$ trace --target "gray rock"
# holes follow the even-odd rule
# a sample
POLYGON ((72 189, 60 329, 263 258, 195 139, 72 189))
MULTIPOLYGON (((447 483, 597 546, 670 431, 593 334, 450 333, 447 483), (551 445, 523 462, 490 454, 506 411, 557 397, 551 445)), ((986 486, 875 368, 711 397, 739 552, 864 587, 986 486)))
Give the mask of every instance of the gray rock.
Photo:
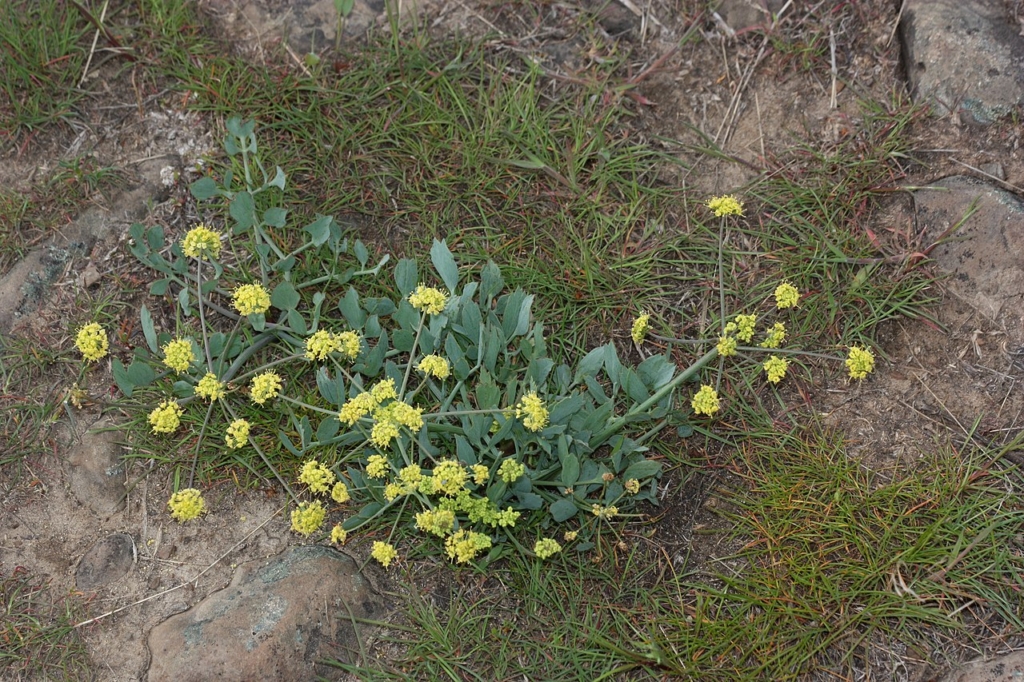
POLYGON ((228 587, 211 595, 188 611, 169 618, 151 631, 148 642, 152 658, 148 674, 149 681, 252 680, 304 681, 320 675, 337 676, 337 671, 317 664, 322 658, 352 661, 352 652, 359 649, 352 618, 379 618, 385 607, 349 557, 325 546, 294 547, 261 566, 240 567, 228 587))
POLYGON ((79 444, 71 450, 68 456, 70 488, 75 497, 99 516, 104 519, 123 509, 125 501, 124 466, 121 456, 121 447, 117 442, 118 434, 112 431, 94 432, 99 429, 111 426, 109 420, 102 420, 94 425, 91 430, 83 435, 79 444))
POLYGON ((931 101, 940 113, 945 114, 956 108, 965 123, 988 124, 1005 115, 1024 102, 1024 40, 1007 20, 1005 4, 1002 0, 906 0, 900 27, 907 73, 916 99, 931 101))
POLYGON ((76 570, 76 586, 82 590, 91 590, 110 583, 127 574, 135 561, 135 545, 131 535, 119 533, 101 539, 95 543, 82 558, 76 570))
POLYGON ((1018 651, 989 660, 972 662, 960 669, 952 672, 943 677, 940 682, 1018 682, 1024 678, 1024 651, 1018 651))
POLYGON ((1024 319, 1024 204, 1014 195, 976 179, 964 176, 952 176, 931 184, 935 189, 919 189, 914 195, 917 208, 919 225, 925 232, 925 244, 931 244, 952 227, 963 220, 972 206, 976 209, 958 230, 932 251, 932 256, 943 271, 952 275, 948 282, 957 293, 991 319, 1001 320, 1016 342, 1024 341, 1020 336, 1024 319))

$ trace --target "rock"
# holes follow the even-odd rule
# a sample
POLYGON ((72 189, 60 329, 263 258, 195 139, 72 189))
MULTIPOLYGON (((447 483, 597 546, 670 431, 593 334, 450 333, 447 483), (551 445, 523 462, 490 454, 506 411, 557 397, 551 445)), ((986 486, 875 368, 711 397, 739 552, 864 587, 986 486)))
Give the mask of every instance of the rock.
POLYGON ((105 419, 96 423, 82 438, 79 444, 71 450, 68 456, 70 488, 75 497, 104 520, 122 509, 125 501, 124 466, 121 456, 121 448, 117 441, 118 433, 111 431, 96 432, 97 430, 110 427, 112 423, 105 419))
POLYGON ((1012 653, 986 661, 974 661, 961 668, 944 676, 939 682, 1018 682, 1024 678, 1024 651, 1017 651, 1012 653))
POLYGON ((733 31, 740 31, 761 26, 767 26, 771 23, 773 15, 781 10, 785 3, 784 0, 724 0, 718 6, 716 11, 733 31))
POLYGON ((76 586, 82 590, 91 590, 109 583, 127 574, 135 561, 135 546, 131 535, 118 533, 106 537, 96 542, 82 558, 76 570, 76 586))
POLYGON ((945 114, 956 108, 963 122, 988 125, 1024 102, 1024 40, 1007 20, 1005 4, 1002 0, 906 0, 900 27, 907 72, 915 99, 931 101, 940 113, 945 114))
POLYGON ((931 255, 942 270, 953 275, 947 282, 956 292, 990 319, 1002 321, 1014 341, 1018 343, 1024 321, 1024 249, 1024 204, 1012 194, 970 177, 952 176, 931 184, 937 189, 921 189, 914 193, 920 227, 924 230, 924 242, 928 246, 964 218, 974 202, 976 210, 956 232, 948 236, 943 244, 934 249, 931 255))
POLYGON ((359 649, 351 618, 378 617, 385 607, 349 557, 327 547, 307 546, 290 549, 261 566, 247 565, 238 569, 229 587, 214 593, 189 610, 168 619, 151 630, 148 643, 152 658, 147 678, 151 681, 247 680, 268 679, 282 681, 315 679, 317 675, 330 675, 332 670, 317 663, 324 658, 351 661, 353 651, 359 649))

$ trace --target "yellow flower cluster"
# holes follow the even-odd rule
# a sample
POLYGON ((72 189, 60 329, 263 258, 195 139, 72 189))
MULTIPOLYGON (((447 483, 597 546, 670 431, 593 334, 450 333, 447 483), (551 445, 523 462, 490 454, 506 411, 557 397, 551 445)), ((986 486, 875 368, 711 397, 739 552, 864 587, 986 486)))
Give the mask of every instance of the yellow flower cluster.
POLYGON ((350 494, 346 484, 341 481, 337 481, 333 487, 331 493, 331 497, 337 504, 342 504, 350 500, 350 494))
POLYGON ((180 417, 183 412, 182 408, 173 400, 167 400, 163 402, 149 414, 148 419, 154 433, 172 433, 177 429, 180 423, 180 417))
POLYGON ((768 381, 772 383, 779 383, 785 376, 788 366, 788 360, 772 354, 762 365, 766 373, 768 381))
POLYGON ((246 419, 235 419, 228 427, 225 440, 228 447, 232 449, 237 449, 241 448, 247 444, 250 431, 251 425, 246 419))
POLYGON ((76 346, 86 360, 90 362, 95 362, 107 355, 109 347, 108 337, 106 331, 97 323, 93 322, 82 327, 78 332, 76 338, 76 346))
POLYGON ((444 291, 420 284, 410 295, 408 299, 410 304, 416 309, 424 312, 430 315, 436 315, 441 313, 447 304, 448 296, 444 291))
POLYGON ((333 528, 331 534, 331 542, 340 545, 344 544, 347 538, 347 531, 343 528, 341 524, 336 524, 333 528))
POLYGON ((304 483, 314 493, 324 493, 335 483, 336 479, 335 474, 326 466, 314 459, 306 462, 302 468, 299 477, 299 482, 304 483))
POLYGON ((737 351, 737 339, 733 336, 724 335, 720 337, 716 347, 719 354, 723 357, 729 357, 735 355, 737 351))
POLYGON ((389 399, 397 399, 397 393, 395 387, 394 379, 388 378, 377 383, 371 388, 370 393, 376 404, 380 404, 389 399))
POLYGON ((265 313, 269 309, 271 302, 269 293, 261 284, 246 284, 237 288, 233 294, 233 305, 238 312, 242 315, 248 315, 265 313))
POLYGON ((639 315, 633 322, 631 330, 631 337, 635 344, 640 345, 644 340, 649 329, 650 315, 646 312, 639 315))
POLYGON ((397 550, 389 543, 374 540, 371 551, 371 556, 381 564, 384 568, 388 568, 391 562, 398 557, 397 550))
POLYGON ((431 482, 433 493, 452 496, 463 490, 469 475, 464 467, 456 460, 446 459, 437 463, 433 469, 431 482))
POLYGON ((640 482, 636 479, 629 479, 624 483, 624 488, 627 493, 631 495, 635 495, 639 492, 640 488, 640 482))
POLYGON ((515 416, 522 419, 524 427, 529 430, 535 432, 541 431, 548 423, 549 413, 540 397, 534 392, 528 392, 520 401, 516 407, 515 416))
POLYGON ((392 440, 398 436, 400 426, 404 426, 415 434, 423 427, 422 408, 417 408, 400 401, 394 401, 385 406, 377 408, 373 413, 374 424, 371 433, 370 439, 378 448, 385 448, 389 446, 392 440))
POLYGON ((201 223, 187 233, 181 244, 182 250, 186 256, 194 258, 208 257, 217 258, 221 250, 220 233, 212 230, 201 223))
POLYGON ((696 414, 704 414, 708 416, 714 415, 720 408, 720 401, 717 393, 710 385, 703 385, 693 397, 691 401, 691 406, 696 414))
POLYGON ((706 202, 706 206, 713 212, 716 217, 720 217, 730 215, 742 216, 743 206, 733 195, 725 195, 723 196, 713 197, 706 202))
POLYGON ((164 365, 179 374, 188 370, 190 366, 196 359, 193 349, 191 340, 187 338, 178 338, 167 343, 162 349, 165 356, 163 361, 164 365))
POLYGON ((376 454, 369 456, 366 468, 366 473, 370 478, 379 479, 383 479, 387 474, 389 467, 387 459, 381 455, 376 454))
POLYGON ((346 331, 338 334, 325 330, 318 330, 307 340, 305 357, 310 360, 323 361, 332 353, 338 352, 351 361, 358 356, 361 345, 361 340, 358 334, 352 331, 346 331))
POLYGON ((426 355, 417 366, 418 371, 441 380, 446 379, 450 374, 450 367, 448 361, 443 357, 436 355, 426 355))
POLYGON ((512 458, 506 458, 501 464, 498 469, 498 476, 505 482, 510 484, 514 482, 525 473, 525 465, 512 458))
POLYGON ((367 415, 377 406, 377 402, 373 397, 372 393, 368 392, 364 392, 345 402, 339 413, 339 420, 344 424, 348 426, 353 426, 358 420, 367 415))
POLYGON ((443 497, 438 504, 438 508, 466 514, 470 523, 484 523, 492 527, 513 527, 522 514, 509 507, 504 510, 500 510, 485 497, 472 495, 467 489, 459 490, 453 497, 443 497))
POLYGON ((800 295, 798 289, 789 282, 785 281, 777 286, 774 293, 776 304, 778 309, 786 309, 798 306, 800 295))
POLYGON ((426 510, 416 514, 416 525, 418 529, 424 532, 431 533, 439 537, 443 537, 451 532, 454 526, 455 519, 455 515, 453 511, 445 509, 435 509, 433 510, 426 510))
POLYGON ((195 388, 195 395, 206 399, 212 403, 226 394, 225 385, 217 379, 216 375, 212 373, 207 373, 198 383, 195 388))
POLYGON ((489 470, 485 465, 477 464, 471 467, 473 478, 473 482, 477 485, 485 485, 489 477, 489 470))
POLYGON ((756 315, 743 315, 741 314, 736 316, 735 321, 737 338, 744 343, 750 343, 754 337, 756 322, 756 315))
POLYGON ((543 538, 536 542, 533 550, 537 557, 544 560, 561 551, 562 547, 557 541, 551 538, 543 538))
POLYGON ((299 503, 298 507, 291 512, 291 526, 292 530, 301 535, 307 537, 321 528, 326 517, 326 511, 321 502, 317 500, 312 502, 305 502, 299 503))
POLYGON ((199 490, 192 488, 187 488, 174 493, 171 497, 168 503, 172 518, 180 522, 185 522, 198 517, 205 511, 205 503, 199 490))
POLYGON ((250 396, 253 403, 263 406, 267 401, 276 397, 280 393, 282 386, 282 379, 276 372, 268 371, 254 376, 251 382, 250 396))
POLYGON ((786 337, 786 331, 784 323, 778 322, 766 331, 765 339, 758 345, 761 347, 771 349, 779 348, 786 337))
POLYGON ((467 563, 475 557, 478 552, 491 547, 491 540, 488 535, 463 529, 448 538, 444 544, 449 558, 459 563, 467 563))
POLYGON ((592 506, 591 510, 593 514, 599 518, 610 519, 618 514, 618 510, 616 506, 612 505, 608 506, 604 506, 595 503, 592 506))
POLYGON ((875 359, 873 353, 868 349, 855 346, 850 348, 849 355, 845 363, 849 371, 849 376, 853 379, 862 379, 873 371, 875 359))

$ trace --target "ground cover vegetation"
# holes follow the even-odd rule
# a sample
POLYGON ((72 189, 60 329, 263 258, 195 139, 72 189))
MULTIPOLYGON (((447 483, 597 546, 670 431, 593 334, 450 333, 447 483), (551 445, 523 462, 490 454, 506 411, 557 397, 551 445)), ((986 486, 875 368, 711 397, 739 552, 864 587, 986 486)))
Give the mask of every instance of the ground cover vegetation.
MULTIPOLYGON (((336 665, 364 679, 657 679, 670 675, 715 679, 790 679, 862 668, 883 647, 930 646, 935 638, 970 639, 979 623, 993 630, 1021 627, 1019 551, 1006 495, 1019 482, 1001 456, 1014 447, 936 448, 933 460, 878 481, 845 456, 843 434, 825 432, 806 411, 783 410, 791 383, 867 375, 878 324, 893 318, 927 319, 928 272, 882 250, 861 222, 902 171, 909 127, 925 113, 901 100, 865 102, 859 132, 828 148, 798 147, 729 199, 691 196, 663 180, 677 161, 673 145, 637 140, 616 62, 595 66, 583 82, 550 86, 539 68, 467 41, 392 34, 326 59, 256 68, 205 36, 202 19, 187 2, 114 3, 104 26, 144 64, 141 79, 223 124, 225 149, 202 178, 185 179, 188 229, 138 224, 128 247, 150 275, 137 290, 141 318, 118 299, 85 300, 63 346, 3 339, 4 438, 9 445, 46 430, 78 393, 42 392, 35 378, 54 369, 84 394, 127 316, 142 329, 144 343, 111 359, 118 401, 135 445, 173 470, 177 484, 166 513, 182 523, 203 523, 203 485, 230 477, 249 485, 273 478, 288 494, 295 539, 364 548, 394 578, 402 614, 385 624, 389 656, 336 665), (734 473, 718 493, 738 552, 697 572, 667 556, 658 542, 659 484, 702 475, 696 449, 734 473), (445 600, 430 599, 417 588, 442 572, 455 572, 445 600)), ((18 2, 0 8, 0 29, 9 39, 0 61, 6 79, 0 126, 15 147, 71 122, 90 94, 76 85, 98 13, 51 0, 51 11, 29 16, 18 2)), ((64 617, 44 609, 23 575, 1 576, 15 656, 1 664, 75 673, 84 660, 64 617), (36 657, 40 641, 65 656, 36 657)), ((33 195, 1 194, 2 254, 10 262, 84 198, 65 189, 110 178, 85 159, 69 181, 42 183, 33 195)), ((16 469, 20 456, 6 453, 1 466, 16 469)))

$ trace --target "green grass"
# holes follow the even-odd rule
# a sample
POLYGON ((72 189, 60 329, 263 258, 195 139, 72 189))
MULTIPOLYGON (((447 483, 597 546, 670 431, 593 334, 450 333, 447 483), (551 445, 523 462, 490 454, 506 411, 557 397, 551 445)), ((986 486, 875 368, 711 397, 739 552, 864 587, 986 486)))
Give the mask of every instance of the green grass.
POLYGON ((76 85, 82 76, 87 53, 84 38, 88 24, 69 2, 58 0, 11 0, 0 5, 0 136, 11 139, 25 131, 34 131, 47 124, 68 119, 74 115, 76 105, 84 94, 76 85))
POLYGON ((91 678, 91 672, 84 646, 74 630, 73 624, 76 620, 77 606, 71 598, 57 599, 46 586, 39 584, 21 569, 15 569, 11 575, 0 575, 0 673, 7 679, 77 680, 91 678))

